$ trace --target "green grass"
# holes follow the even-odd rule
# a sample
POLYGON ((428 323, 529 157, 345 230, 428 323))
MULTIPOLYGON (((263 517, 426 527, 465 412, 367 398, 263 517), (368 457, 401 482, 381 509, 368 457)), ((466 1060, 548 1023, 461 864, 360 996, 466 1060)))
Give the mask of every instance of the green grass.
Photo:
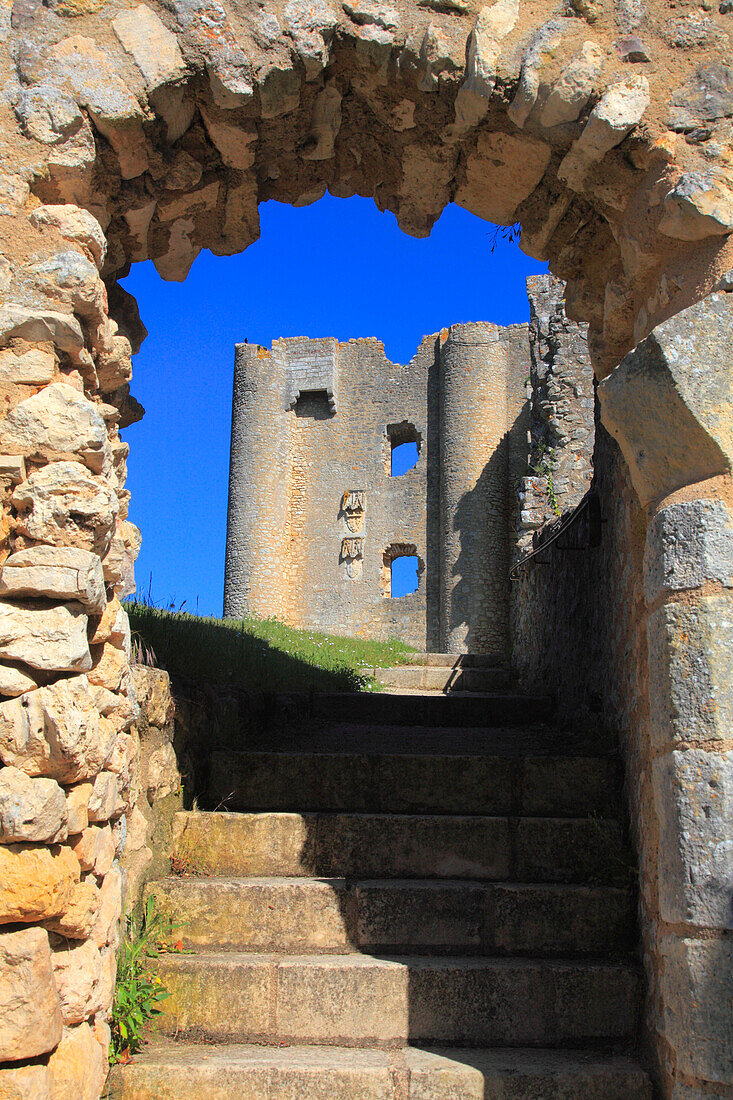
POLYGON ((139 648, 141 659, 148 663, 151 650, 156 664, 172 675, 192 680, 220 682, 250 690, 285 691, 333 691, 374 690, 374 683, 363 671, 368 668, 387 667, 408 662, 413 650, 401 641, 379 642, 296 629, 274 619, 221 620, 162 610, 142 603, 128 602, 125 607, 129 613, 134 642, 139 648))

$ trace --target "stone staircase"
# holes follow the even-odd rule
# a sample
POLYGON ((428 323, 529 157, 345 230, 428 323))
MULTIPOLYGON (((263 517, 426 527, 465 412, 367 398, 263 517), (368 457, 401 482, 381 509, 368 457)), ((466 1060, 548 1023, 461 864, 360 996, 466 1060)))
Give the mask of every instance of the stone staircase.
POLYGON ((445 693, 464 692, 490 693, 504 691, 509 685, 509 673, 504 663, 499 659, 477 654, 463 654, 418 653, 411 655, 411 663, 389 668, 377 668, 369 670, 376 681, 389 691, 436 691, 445 693))
POLYGON ((223 747, 213 752, 204 804, 221 809, 178 814, 174 826, 174 863, 180 874, 150 885, 159 909, 178 920, 185 952, 161 956, 158 971, 171 994, 156 1042, 110 1077, 110 1095, 120 1100, 398 1100, 651 1100, 651 1084, 633 1056, 640 1002, 631 860, 624 841, 618 763, 608 744, 589 744, 551 727, 549 700, 506 695, 447 696, 427 690, 423 695, 320 696, 311 702, 308 722, 294 722, 273 742, 272 733, 250 738, 245 752, 223 747))

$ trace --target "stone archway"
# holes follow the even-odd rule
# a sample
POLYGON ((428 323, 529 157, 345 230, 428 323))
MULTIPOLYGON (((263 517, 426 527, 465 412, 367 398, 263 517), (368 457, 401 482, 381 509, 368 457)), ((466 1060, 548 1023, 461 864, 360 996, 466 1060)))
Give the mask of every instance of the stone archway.
MULTIPOLYGON (((525 12, 512 0, 477 9, 461 0, 383 5, 375 0, 224 6, 217 0, 175 0, 129 8, 99 0, 17 0, 0 18, 4 38, 1 170, 0 381, 6 414, 0 425, 3 465, 5 554, 13 551, 16 579, 0 612, 3 623, 0 735, 3 763, 63 784, 92 783, 95 820, 103 824, 133 803, 135 755, 125 622, 117 598, 127 592, 139 535, 126 518, 125 457, 118 430, 139 414, 129 394, 131 355, 143 335, 134 304, 116 284, 130 263, 150 257, 164 278, 182 279, 201 247, 223 255, 245 249, 258 235, 257 204, 269 198, 304 205, 325 193, 369 195, 409 233, 425 234, 450 200, 494 222, 522 224, 522 246, 567 281, 566 314, 587 323, 596 376, 606 378, 631 349, 667 322, 672 351, 641 364, 638 351, 605 384, 604 413, 623 446, 644 504, 684 488, 686 508, 701 477, 727 477, 730 465, 729 376, 723 365, 708 403, 694 399, 710 375, 694 312, 733 264, 729 117, 733 114, 728 23, 720 13, 676 16, 655 1, 647 10, 574 1, 563 15, 549 5, 525 12), (675 449, 675 478, 649 477, 682 417, 686 444, 675 449), (39 732, 49 724, 85 730, 77 746, 57 738, 52 752, 39 732), (654 413, 639 416, 639 398, 659 398, 654 413)), ((650 940, 651 1023, 665 1094, 680 1100, 724 1080, 715 1043, 695 1061, 683 1057, 670 1013, 691 1029, 699 984, 694 965, 665 963, 696 954, 702 926, 725 948, 724 918, 701 919, 707 901, 659 905, 659 890, 676 889, 696 855, 680 843, 688 810, 661 800, 653 832, 667 813, 669 849, 642 886, 650 940)), ((714 699, 722 659, 710 639, 725 616, 726 569, 666 562, 665 522, 688 524, 681 545, 700 546, 706 509, 679 520, 661 507, 649 531, 648 570, 667 586, 651 581, 648 596, 653 614, 695 588, 696 662, 707 668, 706 699, 714 699)), ((657 629, 650 618, 650 651, 662 670, 650 693, 653 726, 662 728, 658 772, 692 741, 671 729, 681 710, 675 667, 676 610, 657 629)), ((98 905, 72 853, 56 875, 66 893, 52 913, 44 896, 25 906, 22 921, 62 926, 82 940, 98 905)), ((729 306, 720 298, 707 312, 729 333, 729 306)), ((44 1031, 47 1053, 61 1038, 57 1014, 44 1031)), ((684 786, 679 768, 667 783, 673 798, 684 786)), ((28 854, 4 847, 0 857, 19 864, 28 854)), ((79 1042, 97 1042, 85 1021, 75 1033, 79 1042)), ((111 906, 120 883, 103 876, 111 906)), ((34 842, 50 844, 64 833, 62 826, 34 842)))

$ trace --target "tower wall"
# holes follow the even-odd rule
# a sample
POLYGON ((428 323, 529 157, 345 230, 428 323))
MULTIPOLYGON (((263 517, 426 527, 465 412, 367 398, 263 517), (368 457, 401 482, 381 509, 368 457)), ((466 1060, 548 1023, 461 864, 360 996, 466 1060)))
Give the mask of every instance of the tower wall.
POLYGON ((521 450, 523 393, 522 360, 527 374, 526 326, 499 327, 486 322, 451 326, 441 351, 440 388, 440 522, 441 544, 440 567, 440 647, 447 652, 507 653, 509 646, 509 546, 512 505, 509 479, 510 469, 517 466, 517 450, 521 450))
POLYGON ((282 363, 258 345, 238 344, 235 353, 224 601, 224 617, 286 617, 289 576, 288 516, 289 512, 291 414, 285 407, 285 381, 282 363))

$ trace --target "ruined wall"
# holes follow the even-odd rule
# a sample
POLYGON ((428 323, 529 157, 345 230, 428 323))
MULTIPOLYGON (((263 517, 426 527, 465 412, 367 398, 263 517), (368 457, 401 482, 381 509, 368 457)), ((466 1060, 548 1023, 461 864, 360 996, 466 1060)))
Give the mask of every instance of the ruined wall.
POLYGON ((530 403, 528 414, 530 442, 529 472, 521 470, 519 532, 516 550, 520 555, 530 549, 533 533, 568 509, 575 507, 590 487, 593 467, 594 425, 594 382, 587 341, 587 326, 570 320, 565 312, 565 286, 550 274, 527 279, 530 308, 529 340, 531 357, 528 380, 530 403))
POLYGON ((375 638, 399 637, 420 649, 505 653, 509 645, 507 587, 511 517, 510 462, 516 463, 526 439, 521 420, 528 355, 526 326, 499 327, 481 323, 452 326, 444 337, 427 336, 407 366, 390 363, 379 340, 334 341, 297 339, 274 341, 272 351, 239 344, 236 357, 224 614, 277 615, 296 625, 375 638), (413 594, 390 596, 390 563, 404 553, 419 558, 419 587, 413 594), (411 438, 418 442, 418 464, 400 476, 390 476, 391 447, 411 438))

